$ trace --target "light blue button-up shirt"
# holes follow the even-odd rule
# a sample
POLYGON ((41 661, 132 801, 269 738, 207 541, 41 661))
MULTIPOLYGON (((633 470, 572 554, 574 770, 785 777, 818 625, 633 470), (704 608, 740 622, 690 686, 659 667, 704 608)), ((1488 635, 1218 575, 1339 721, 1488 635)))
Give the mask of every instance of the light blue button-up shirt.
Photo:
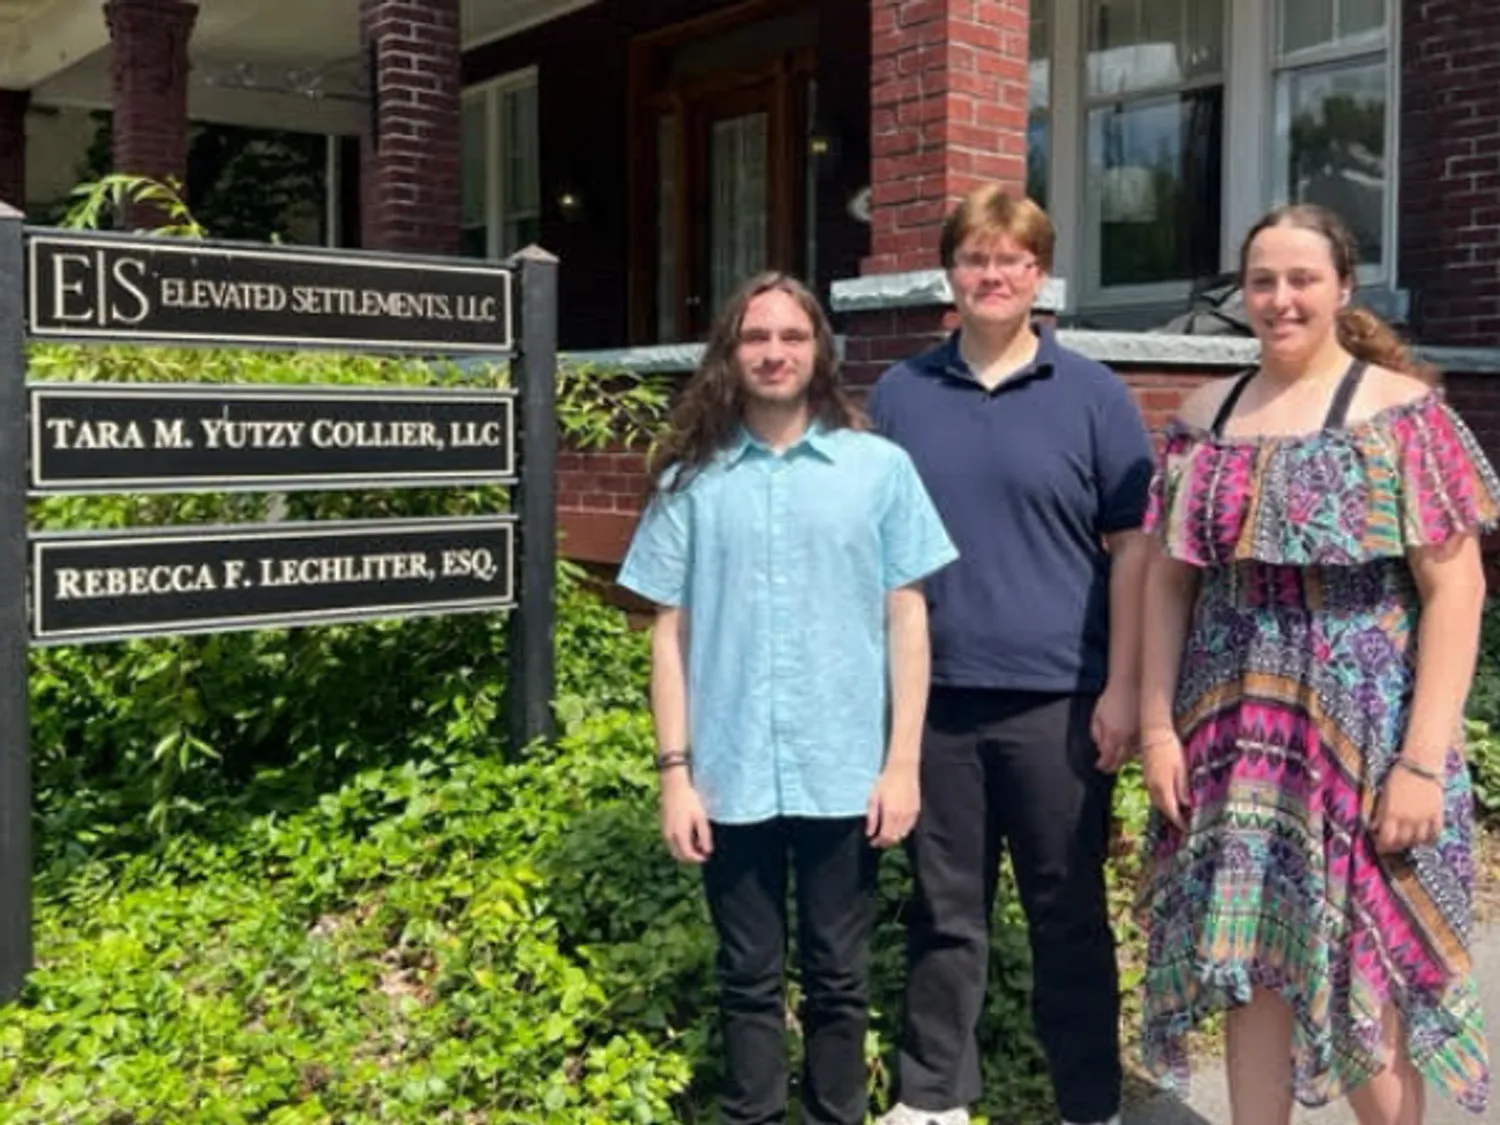
POLYGON ((750 824, 777 816, 848 817, 863 815, 886 756, 888 686, 886 595, 945 566, 958 556, 906 452, 873 433, 815 428, 779 456, 742 430, 735 444, 717 456, 680 492, 659 492, 643 516, 618 579, 621 584, 660 605, 685 607, 688 614, 688 709, 694 784, 712 821, 750 824))

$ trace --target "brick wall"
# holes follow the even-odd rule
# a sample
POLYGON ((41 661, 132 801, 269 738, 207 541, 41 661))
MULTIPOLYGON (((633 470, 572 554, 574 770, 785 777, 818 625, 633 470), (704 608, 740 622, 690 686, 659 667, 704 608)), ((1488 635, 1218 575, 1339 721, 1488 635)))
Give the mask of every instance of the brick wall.
POLYGON ((30 91, 0 90, 0 202, 24 211, 26 203, 26 114, 30 98, 30 91))
POLYGON ((362 146, 361 244, 364 248, 444 254, 457 252, 460 242, 460 33, 459 0, 360 0, 360 38, 369 61, 371 94, 375 99, 376 137, 366 137, 362 146))
MULTIPOLYGON (((162 181, 173 179, 186 185, 189 123, 187 107, 188 45, 197 12, 196 5, 176 0, 108 0, 103 9, 110 35, 113 122, 112 161, 115 172, 148 176, 162 181)), ((150 205, 136 205, 125 219, 130 226, 149 227, 161 223, 160 210, 150 205)))
POLYGON ((953 200, 980 183, 998 181, 1019 186, 1025 182, 1028 87, 1028 1, 1024 0, 871 0, 872 247, 862 271, 868 275, 934 267, 941 220, 953 200))
POLYGON ((1402 284, 1414 292, 1413 316, 1418 337, 1430 345, 1491 345, 1500 335, 1500 7, 1467 0, 1406 0, 1402 5, 1402 54, 1399 266, 1402 284))
POLYGON ((597 563, 618 563, 622 558, 649 491, 644 453, 637 451, 571 451, 561 450, 558 463, 558 503, 562 553, 573 560, 597 563))

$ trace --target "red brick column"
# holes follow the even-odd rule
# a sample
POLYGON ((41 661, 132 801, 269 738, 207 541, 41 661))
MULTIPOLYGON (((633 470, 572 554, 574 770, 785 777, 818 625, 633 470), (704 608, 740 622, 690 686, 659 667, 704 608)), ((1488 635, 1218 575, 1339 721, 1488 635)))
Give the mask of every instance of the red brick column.
POLYGON ((0 201, 24 212, 26 202, 26 115, 30 97, 29 91, 0 90, 0 201))
POLYGON ((1400 226, 1398 257, 1401 284, 1412 291, 1414 328, 1421 343, 1447 345, 1493 345, 1500 333, 1500 119, 1500 95, 1494 76, 1500 68, 1500 21, 1487 14, 1482 18, 1470 0, 1406 0, 1402 5, 1401 103, 1399 180, 1400 226))
MULTIPOLYGON (((184 183, 187 169, 189 123, 187 107, 188 45, 197 12, 196 5, 177 0, 106 0, 104 12, 111 39, 113 130, 113 164, 116 172, 184 183)), ((125 221, 130 226, 151 226, 161 221, 155 207, 135 207, 125 221)))
POLYGON ((461 54, 459 0, 360 0, 361 36, 369 63, 369 92, 375 103, 375 134, 362 139, 362 244, 365 248, 455 254, 460 242, 460 134, 461 54))
POLYGON ((855 387, 872 382, 884 368, 933 344, 952 328, 952 317, 927 282, 884 276, 938 270, 941 223, 955 201, 975 185, 997 181, 1024 190, 1028 107, 1028 0, 871 0, 871 226, 869 255, 861 261, 861 276, 880 277, 893 298, 882 306, 843 310, 838 325, 847 338, 845 377, 855 387), (901 300, 893 294, 906 288, 925 295, 901 300))
POLYGON ((1000 181, 1019 187, 1025 183, 1028 88, 1028 0, 872 0, 872 232, 870 257, 863 263, 862 274, 877 274, 936 267, 940 222, 953 200, 978 183, 1000 181))

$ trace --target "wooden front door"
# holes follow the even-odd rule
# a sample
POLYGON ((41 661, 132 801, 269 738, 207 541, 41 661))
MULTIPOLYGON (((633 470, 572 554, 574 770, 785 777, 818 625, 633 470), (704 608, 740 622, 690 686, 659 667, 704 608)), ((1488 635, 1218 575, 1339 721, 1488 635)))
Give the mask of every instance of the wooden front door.
POLYGON ((716 313, 743 280, 764 269, 806 270, 807 159, 813 55, 806 47, 775 52, 757 63, 661 82, 641 96, 634 137, 631 324, 633 343, 701 340, 716 313))

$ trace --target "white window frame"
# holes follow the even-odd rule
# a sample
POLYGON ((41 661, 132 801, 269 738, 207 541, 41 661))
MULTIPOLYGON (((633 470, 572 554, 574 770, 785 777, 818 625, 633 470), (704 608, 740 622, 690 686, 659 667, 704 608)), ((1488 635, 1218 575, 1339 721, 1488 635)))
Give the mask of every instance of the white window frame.
MULTIPOLYGON (((1285 200, 1285 191, 1276 184, 1276 78, 1279 63, 1309 66, 1373 53, 1370 47, 1321 48, 1278 59, 1277 4, 1272 0, 1224 0, 1224 149, 1226 164, 1222 177, 1220 269, 1228 274, 1238 269, 1239 244, 1245 232, 1267 209, 1285 200)), ((1087 23, 1090 0, 1052 0, 1048 177, 1048 209, 1057 227, 1054 274, 1077 282, 1068 288, 1079 296, 1069 305, 1102 312, 1184 300, 1190 291, 1193 279, 1140 286, 1100 287, 1096 265, 1099 231, 1092 219, 1087 180, 1087 23)), ((1397 266, 1399 200, 1400 38, 1402 0, 1388 0, 1386 41, 1387 89, 1387 173, 1384 263, 1361 266, 1360 283, 1367 287, 1394 288, 1397 266)))
MULTIPOLYGON (((533 66, 513 71, 465 88, 461 94, 464 107, 477 102, 484 105, 484 172, 485 195, 484 215, 486 238, 485 255, 496 260, 504 254, 501 242, 506 221, 526 216, 507 214, 506 188, 503 164, 505 154, 500 149, 502 95, 527 87, 538 88, 538 67, 533 66)), ((537 178, 538 220, 542 206, 540 154, 539 150, 535 172, 537 178)))
POLYGON ((1298 50, 1283 56, 1279 53, 1280 29, 1274 25, 1281 3, 1266 4, 1273 27, 1271 65, 1268 78, 1273 129, 1273 150, 1268 173, 1272 181, 1271 204, 1277 206, 1290 202, 1283 174, 1289 155, 1283 108, 1278 97, 1278 79, 1283 72, 1325 66, 1384 54, 1387 90, 1385 141, 1386 178, 1382 235, 1382 261, 1360 263, 1358 281, 1362 285, 1376 285, 1394 278, 1398 228, 1396 197, 1399 187, 1400 0, 1387 0, 1384 34, 1382 40, 1352 41, 1298 50))
MULTIPOLYGON (((1079 86, 1077 141, 1079 145, 1078 165, 1083 173, 1079 200, 1082 258, 1078 275, 1084 301, 1091 307, 1101 308, 1159 303, 1186 298, 1191 290, 1191 280, 1174 281, 1105 287, 1100 282, 1098 265, 1100 236, 1099 211, 1101 201, 1097 192, 1089 190, 1091 172, 1088 150, 1088 116, 1094 108, 1120 102, 1138 103, 1215 87, 1223 87, 1224 112, 1227 116, 1230 93, 1228 86, 1230 0, 1223 0, 1225 41, 1223 49, 1224 68, 1220 75, 1207 78, 1195 78, 1173 84, 1139 89, 1116 95, 1090 96, 1087 87, 1088 22, 1091 0, 1076 0, 1079 54, 1075 72, 1079 86)), ((1059 0, 1060 5, 1066 5, 1069 0, 1059 0)))

